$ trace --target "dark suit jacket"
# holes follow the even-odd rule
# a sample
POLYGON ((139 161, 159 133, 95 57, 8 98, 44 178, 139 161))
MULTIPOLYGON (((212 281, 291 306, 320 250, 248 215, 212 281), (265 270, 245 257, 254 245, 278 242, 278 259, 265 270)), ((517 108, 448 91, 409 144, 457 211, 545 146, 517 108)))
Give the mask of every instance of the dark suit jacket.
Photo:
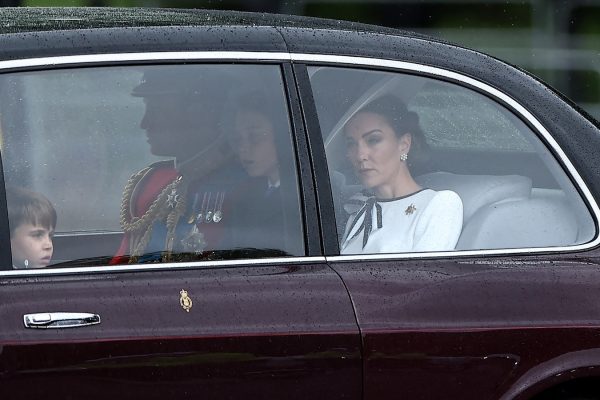
POLYGON ((231 229, 232 248, 250 248, 261 249, 286 250, 285 240, 286 236, 284 214, 281 193, 279 187, 267 194, 268 186, 266 178, 252 178, 240 186, 232 204, 231 219, 228 225, 231 229))

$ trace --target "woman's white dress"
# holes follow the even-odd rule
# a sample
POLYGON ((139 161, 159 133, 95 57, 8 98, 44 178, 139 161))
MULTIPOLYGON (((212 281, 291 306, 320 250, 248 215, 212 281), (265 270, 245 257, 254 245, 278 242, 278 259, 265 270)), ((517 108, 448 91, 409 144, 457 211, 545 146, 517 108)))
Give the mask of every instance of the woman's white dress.
POLYGON ((454 250, 461 232, 463 220, 463 206, 460 197, 453 191, 435 191, 431 189, 423 189, 415 193, 404 197, 382 200, 360 194, 353 196, 350 203, 358 204, 358 210, 350 216, 341 245, 341 254, 365 254, 439 251, 454 250))

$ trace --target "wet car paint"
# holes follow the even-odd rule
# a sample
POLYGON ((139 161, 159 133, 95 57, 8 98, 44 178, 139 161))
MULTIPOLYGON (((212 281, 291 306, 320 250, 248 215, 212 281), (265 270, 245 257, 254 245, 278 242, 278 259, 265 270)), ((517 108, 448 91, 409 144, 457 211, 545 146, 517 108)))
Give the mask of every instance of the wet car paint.
MULTIPOLYGON (((600 303, 590 301, 597 293, 597 283, 600 278, 600 265, 586 257, 538 256, 536 260, 529 258, 518 259, 496 258, 484 262, 480 259, 434 260, 401 262, 332 263, 351 293, 363 339, 365 399, 393 398, 401 394, 413 398, 435 398, 443 392, 449 398, 498 398, 504 393, 520 394, 527 385, 519 385, 518 380, 538 365, 581 351, 596 350, 600 344, 600 303)), ((549 370, 537 377, 541 381, 546 380, 559 381, 549 370)), ((592 371, 583 369, 577 372, 586 377, 592 371)), ((573 359, 573 366, 582 367, 573 359)))
POLYGON ((0 389, 14 398, 30 398, 40 396, 57 399, 80 395, 93 388, 86 398, 131 398, 133 393, 150 398, 162 398, 166 396, 227 398, 247 394, 272 393, 275 397, 360 398, 361 386, 360 343, 358 330, 346 291, 336 274, 324 264, 282 267, 226 268, 178 271, 177 277, 165 272, 131 273, 72 278, 3 281, 0 287, 0 303, 7 304, 13 299, 20 299, 18 304, 0 309, 0 316, 3 320, 0 359, 0 389), (23 329, 23 320, 14 316, 47 310, 85 310, 99 314, 103 321, 98 325, 73 329, 23 329), (194 303, 188 313, 183 309, 180 301, 182 287, 194 303))

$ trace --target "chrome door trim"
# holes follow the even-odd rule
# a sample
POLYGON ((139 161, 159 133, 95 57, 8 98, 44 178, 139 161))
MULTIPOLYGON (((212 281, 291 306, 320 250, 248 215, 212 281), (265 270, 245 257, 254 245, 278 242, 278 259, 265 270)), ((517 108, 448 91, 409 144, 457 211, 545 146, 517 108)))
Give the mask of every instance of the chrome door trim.
POLYGON ((217 261, 204 261, 173 263, 141 264, 132 264, 90 267, 55 268, 23 269, 7 271, 0 271, 0 278, 6 277, 31 276, 40 276, 61 275, 77 273, 84 273, 88 274, 97 273, 109 273, 140 272, 154 270, 169 270, 207 268, 242 267, 265 266, 282 266, 311 263, 315 264, 320 263, 325 263, 326 259, 322 256, 314 256, 312 257, 286 257, 255 259, 223 260, 217 261))
MULTIPOLYGON (((190 52, 162 52, 98 54, 48 57, 0 61, 0 72, 39 67, 57 67, 75 65, 105 66, 108 62, 112 64, 155 61, 235 61, 290 62, 314 63, 349 66, 365 66, 412 72, 440 77, 476 88, 494 98, 501 101, 533 126, 555 152, 560 162, 566 169, 587 202, 597 223, 600 219, 600 209, 589 189, 574 167, 572 163, 544 126, 524 107, 509 96, 494 87, 470 77, 436 67, 408 62, 364 57, 275 52, 211 51, 194 51, 190 52)), ((600 232, 597 224, 595 238, 589 242, 577 245, 556 247, 481 250, 438 252, 409 253, 315 257, 301 257, 215 261, 202 261, 190 263, 146 264, 119 266, 69 268, 26 270, 0 271, 0 277, 32 275, 56 275, 77 273, 120 272, 142 271, 160 269, 181 269, 246 265, 292 264, 308 262, 381 260, 387 259, 448 258, 475 256, 541 253, 571 252, 589 249, 600 244, 600 232)))

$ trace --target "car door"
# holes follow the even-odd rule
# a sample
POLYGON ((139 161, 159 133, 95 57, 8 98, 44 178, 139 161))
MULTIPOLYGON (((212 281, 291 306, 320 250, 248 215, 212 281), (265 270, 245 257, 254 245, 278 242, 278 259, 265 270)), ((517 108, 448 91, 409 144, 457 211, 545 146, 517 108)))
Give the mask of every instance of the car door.
POLYGON ((327 265, 320 249, 317 221, 311 214, 316 203, 295 87, 289 84, 289 67, 274 61, 259 63, 250 54, 244 63, 227 62, 195 63, 191 55, 183 65, 173 61, 173 55, 152 55, 153 63, 111 66, 111 56, 77 61, 77 67, 61 58, 30 71, 27 66, 2 76, 2 159, 3 171, 2 200, 7 199, 1 230, 4 240, 0 278, 0 391, 6 398, 247 398, 360 398, 362 392, 360 338, 350 298, 339 276, 327 265), (243 95, 258 92, 269 100, 257 105, 274 118, 268 122, 279 129, 273 143, 279 158, 279 203, 267 203, 281 210, 274 223, 254 180, 266 177, 253 158, 242 156, 241 146, 258 147, 268 135, 261 126, 236 126, 243 95), (35 264, 33 256, 17 258, 15 229, 23 224, 55 228, 52 257, 48 266, 35 264), (40 196, 47 199, 56 212, 54 223, 43 210, 24 207, 25 199, 39 205, 40 196), (202 137, 195 153, 186 148, 186 130, 202 137), (221 156, 217 170, 202 165, 202 160, 221 156), (183 211, 174 224, 167 216, 181 205, 183 211), (130 226, 144 224, 146 237, 130 226), (187 180, 186 192, 174 183, 187 180), (138 216, 135 209, 148 203, 138 216), (195 169, 184 169, 185 165, 200 165, 195 169))
MULTIPOLYGON (((535 393, 558 382, 591 375, 599 343, 597 295, 600 273, 596 263, 598 238, 593 216, 599 210, 580 177, 541 123, 513 100, 479 81, 448 71, 410 63, 331 56, 296 55, 296 71, 304 100, 313 146, 324 149, 332 196, 320 193, 322 206, 333 207, 336 221, 329 223, 328 262, 340 275, 350 292, 363 339, 364 399, 399 398, 513 398, 516 394, 535 393), (376 202, 401 202, 404 198, 379 200, 373 187, 354 170, 345 142, 354 138, 347 127, 361 111, 374 114, 374 102, 391 97, 404 104, 419 122, 429 148, 429 159, 408 153, 409 171, 422 189, 454 191, 461 198, 463 221, 460 235, 452 248, 413 251, 399 243, 402 250, 363 254, 346 248, 364 208, 373 222, 359 230, 360 239, 371 229, 371 238, 390 221, 385 216, 388 209, 368 211, 368 200, 356 200, 373 197, 376 202)), ((423 209, 416 202, 398 211, 397 232, 423 209)), ((446 227, 431 221, 436 230, 431 237, 442 235, 446 227)), ((397 241, 397 236, 391 234, 388 241, 397 241)))

